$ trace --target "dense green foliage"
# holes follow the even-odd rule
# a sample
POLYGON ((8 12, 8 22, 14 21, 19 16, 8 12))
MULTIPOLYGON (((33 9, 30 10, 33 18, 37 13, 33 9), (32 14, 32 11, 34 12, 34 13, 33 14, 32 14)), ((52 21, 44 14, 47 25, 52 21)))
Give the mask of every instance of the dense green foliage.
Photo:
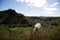
POLYGON ((60 24, 60 17, 28 17, 31 18, 32 22, 36 23, 39 22, 43 25, 42 26, 46 27, 50 26, 49 27, 53 26, 51 27, 55 26, 59 26, 60 24))
POLYGON ((0 24, 1 24, 11 27, 30 27, 34 25, 35 23, 39 22, 43 25, 42 26, 47 27, 50 26, 48 27, 53 26, 59 26, 60 24, 60 17, 32 17, 24 16, 24 15, 20 13, 16 13, 15 10, 9 9, 8 10, 0 11, 0 24))
POLYGON ((0 11, 0 24, 2 24, 6 25, 10 27, 14 27, 18 26, 22 27, 20 26, 24 27, 28 26, 28 22, 29 23, 25 16, 24 15, 20 13, 21 14, 16 13, 15 10, 10 9, 8 10, 0 11))
POLYGON ((5 26, 1 25, 3 26, 0 25, 0 40, 60 40, 60 26, 55 27, 57 26, 53 27, 42 27, 38 30, 40 31, 34 32, 36 31, 32 31, 34 30, 30 27, 25 27, 27 28, 22 27, 18 28, 9 28, 5 26))
POLYGON ((15 12, 15 10, 10 9, 8 10, 0 11, 0 40, 60 40, 60 17, 31 17, 25 16, 21 14, 15 12), (34 26, 35 23, 39 22, 40 22, 42 26, 37 32, 33 31, 33 27, 31 26, 34 26))

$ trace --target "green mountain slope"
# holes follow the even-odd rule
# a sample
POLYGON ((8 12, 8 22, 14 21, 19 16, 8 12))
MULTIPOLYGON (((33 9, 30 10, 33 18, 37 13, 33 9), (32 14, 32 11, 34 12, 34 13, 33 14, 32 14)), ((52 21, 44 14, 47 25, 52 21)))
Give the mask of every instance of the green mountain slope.
POLYGON ((23 14, 19 13, 19 14, 14 11, 16 10, 9 9, 8 10, 0 11, 0 24, 2 24, 13 27, 19 26, 22 27, 20 26, 24 27, 28 26, 28 22, 29 23, 25 16, 23 14))
POLYGON ((34 25, 35 23, 40 22, 42 26, 46 27, 45 26, 47 27, 50 26, 59 26, 60 24, 60 17, 36 17, 32 16, 34 17, 30 16, 31 17, 27 16, 24 16, 24 15, 20 13, 16 13, 15 10, 9 9, 8 10, 0 11, 0 24, 5 25, 11 27, 30 27, 34 25))
POLYGON ((55 26, 59 26, 60 24, 60 17, 28 17, 31 18, 34 22, 35 23, 39 22, 43 25, 42 26, 46 27, 50 26, 48 27, 55 26))

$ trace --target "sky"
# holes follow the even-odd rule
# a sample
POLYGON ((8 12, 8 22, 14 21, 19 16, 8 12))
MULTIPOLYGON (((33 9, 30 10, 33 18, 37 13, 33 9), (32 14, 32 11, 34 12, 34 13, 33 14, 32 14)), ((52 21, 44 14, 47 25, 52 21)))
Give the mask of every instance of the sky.
POLYGON ((14 9, 17 13, 21 13, 26 16, 59 16, 60 18, 60 0, 0 0, 0 11, 10 9, 14 9))

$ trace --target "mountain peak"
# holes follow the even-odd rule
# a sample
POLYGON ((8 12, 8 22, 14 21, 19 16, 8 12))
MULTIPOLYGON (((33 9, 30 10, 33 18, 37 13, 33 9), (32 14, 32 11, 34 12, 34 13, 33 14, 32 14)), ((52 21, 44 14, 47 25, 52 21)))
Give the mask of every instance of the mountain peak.
POLYGON ((29 23, 25 16, 23 14, 19 14, 16 12, 14 11, 16 10, 11 9, 7 9, 9 10, 0 11, 0 24, 8 25, 9 26, 13 26, 11 25, 16 26, 27 26, 28 22, 29 23))

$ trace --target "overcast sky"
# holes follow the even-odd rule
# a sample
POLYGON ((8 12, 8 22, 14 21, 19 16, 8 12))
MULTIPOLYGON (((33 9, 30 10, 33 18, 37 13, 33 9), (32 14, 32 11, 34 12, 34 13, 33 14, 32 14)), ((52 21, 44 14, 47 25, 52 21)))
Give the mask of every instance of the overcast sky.
POLYGON ((3 10, 12 9, 16 10, 16 12, 24 14, 26 16, 60 16, 60 0, 0 0, 0 11, 3 10))

